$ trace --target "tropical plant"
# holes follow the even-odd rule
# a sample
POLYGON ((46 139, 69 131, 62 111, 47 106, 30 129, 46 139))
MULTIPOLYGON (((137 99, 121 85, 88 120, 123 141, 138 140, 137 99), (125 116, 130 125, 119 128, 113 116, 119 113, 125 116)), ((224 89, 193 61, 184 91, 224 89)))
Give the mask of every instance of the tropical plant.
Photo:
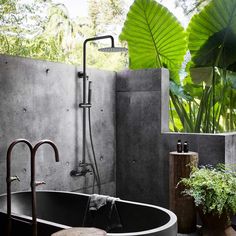
POLYGON ((236 105, 235 74, 227 71, 236 71, 236 2, 231 0, 227 0, 223 2, 220 0, 213 0, 207 5, 197 14, 192 17, 186 32, 181 26, 175 17, 165 8, 153 0, 135 0, 128 14, 121 34, 120 39, 128 42, 130 62, 131 60, 130 68, 140 69, 145 68, 156 68, 165 67, 170 70, 170 118, 171 122, 170 129, 176 131, 199 132, 222 132, 236 129, 236 105), (182 80, 178 80, 181 73, 182 65, 187 46, 191 55, 191 61, 187 64, 186 69, 187 76, 182 80))
POLYGON ((122 31, 120 35, 120 40, 128 42, 129 55, 130 59, 130 69, 167 67, 172 74, 172 78, 179 82, 179 78, 178 74, 187 49, 186 33, 181 25, 173 15, 164 7, 153 0, 135 0, 129 11, 122 31))
POLYGON ((193 197, 196 206, 202 210, 204 214, 210 213, 214 215, 220 216, 224 213, 227 213, 228 217, 228 220, 230 220, 230 216, 236 214, 236 194, 235 190, 236 186, 236 172, 233 171, 230 166, 227 166, 223 164, 218 164, 215 168, 211 166, 193 167, 189 177, 181 179, 178 185, 181 185, 185 188, 182 194, 193 197))
MULTIPOLYGON (((223 2, 219 0, 213 0, 198 14, 192 18, 187 30, 189 34, 188 47, 192 56, 192 59, 190 65, 190 74, 193 81, 196 85, 195 79, 197 79, 197 83, 202 82, 205 84, 205 88, 202 94, 207 98, 201 100, 206 103, 204 105, 200 104, 200 108, 205 109, 204 113, 209 112, 208 115, 209 119, 203 123, 208 125, 206 131, 211 132, 215 132, 215 130, 222 131, 222 127, 220 127, 220 119, 226 120, 225 119, 225 114, 227 118, 227 112, 226 108, 230 110, 230 119, 227 119, 229 122, 231 130, 236 127, 231 118, 235 118, 235 114, 236 102, 234 94, 236 92, 233 85, 236 78, 228 77, 227 70, 234 70, 236 61, 236 47, 235 43, 236 39, 236 2, 229 0, 223 2), (211 67, 211 73, 206 76, 200 76, 198 72, 194 76, 191 73, 191 68, 198 68, 200 67, 211 67), (232 92, 231 97, 233 104, 229 104, 226 95, 228 95, 232 92), (216 68, 221 68, 220 70, 216 68)), ((199 112, 200 117, 203 115, 199 112)), ((228 131, 227 127, 223 127, 228 131)), ((195 131, 199 131, 199 127, 198 129, 195 131)), ((201 74, 201 69, 199 70, 201 74)))

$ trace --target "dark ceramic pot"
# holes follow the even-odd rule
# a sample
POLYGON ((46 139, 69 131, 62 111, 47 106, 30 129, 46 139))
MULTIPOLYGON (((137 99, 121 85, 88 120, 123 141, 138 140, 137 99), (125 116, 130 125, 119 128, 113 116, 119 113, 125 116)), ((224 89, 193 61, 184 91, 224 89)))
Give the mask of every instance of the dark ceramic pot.
POLYGON ((200 218, 202 222, 202 235, 205 236, 236 236, 236 232, 231 226, 231 217, 226 213, 225 212, 220 215, 220 216, 216 214, 210 213, 208 213, 204 214, 202 210, 203 209, 198 209, 198 211, 200 218))

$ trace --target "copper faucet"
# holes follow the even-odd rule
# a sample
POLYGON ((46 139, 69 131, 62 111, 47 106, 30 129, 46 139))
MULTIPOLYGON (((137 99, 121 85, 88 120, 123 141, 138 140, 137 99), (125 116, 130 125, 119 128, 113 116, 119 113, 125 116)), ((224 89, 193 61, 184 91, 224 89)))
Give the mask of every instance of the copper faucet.
POLYGON ((6 162, 7 170, 7 174, 6 178, 7 186, 7 234, 8 236, 11 235, 11 182, 15 180, 21 181, 20 180, 18 176, 11 176, 11 156, 12 150, 16 144, 21 143, 25 143, 29 147, 31 156, 32 156, 33 147, 32 146, 28 140, 24 139, 17 139, 11 143, 7 151, 7 164, 6 162))
POLYGON ((33 236, 37 236, 37 229, 36 208, 36 186, 46 183, 43 181, 35 181, 35 159, 36 153, 38 149, 41 145, 46 143, 47 144, 51 145, 54 150, 55 154, 55 159, 57 163, 59 160, 59 155, 58 150, 56 146, 52 141, 48 140, 42 140, 40 141, 33 147, 29 141, 25 139, 18 139, 14 141, 10 144, 10 145, 7 152, 7 175, 6 179, 7 185, 7 216, 8 220, 7 227, 7 236, 11 236, 11 182, 15 180, 19 180, 18 176, 11 176, 11 170, 10 172, 11 162, 11 153, 14 146, 18 143, 23 143, 27 144, 30 150, 31 158, 31 184, 32 206, 32 229, 33 233, 32 234, 33 236))
POLYGON ((48 140, 41 140, 35 145, 32 151, 31 160, 31 185, 32 203, 32 220, 33 232, 33 236, 37 236, 37 228, 36 209, 36 186, 37 186, 41 184, 45 184, 45 182, 41 181, 35 181, 35 159, 36 153, 39 147, 43 144, 47 144, 51 145, 54 150, 55 154, 55 158, 56 162, 59 162, 59 155, 58 150, 56 146, 52 141, 48 140))

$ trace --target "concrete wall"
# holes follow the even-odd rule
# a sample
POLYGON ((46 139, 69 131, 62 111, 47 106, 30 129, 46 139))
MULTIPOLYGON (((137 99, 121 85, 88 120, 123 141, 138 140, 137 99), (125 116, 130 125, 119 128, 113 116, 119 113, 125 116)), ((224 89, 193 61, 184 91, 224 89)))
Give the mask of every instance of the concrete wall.
MULTIPOLYGON (((236 134, 190 134, 168 133, 169 72, 165 69, 129 70, 117 73, 89 69, 88 74, 93 83, 92 106, 92 122, 93 138, 102 184, 102 193, 134 201, 146 202, 168 207, 169 197, 169 152, 176 149, 176 143, 179 138, 183 141, 188 140, 191 151, 199 152, 200 164, 214 164, 219 162, 236 163, 236 134)), ((84 177, 70 177, 70 171, 74 169, 81 159, 82 129, 82 110, 78 106, 82 99, 82 80, 77 78, 77 73, 80 68, 64 64, 14 57, 0 56, 0 63, 0 193, 6 192, 6 156, 7 148, 14 139, 21 138, 26 138, 34 144, 39 140, 47 138, 55 142, 59 149, 60 155, 60 163, 55 163, 52 149, 46 145, 39 148, 36 159, 36 179, 46 181, 46 185, 39 186, 38 189, 48 189, 87 192, 92 192, 93 175, 88 174, 84 177)), ((30 175, 29 156, 26 146, 19 144, 14 149, 12 159, 12 175, 19 175, 21 182, 13 182, 12 191, 29 190, 30 175)), ((91 149, 88 141, 88 159, 92 161, 91 149)))
POLYGON ((236 163, 236 133, 218 134, 194 134, 174 133, 168 132, 169 91, 168 82, 169 81, 168 72, 164 69, 147 69, 149 70, 126 71, 117 73, 117 183, 117 196, 125 199, 155 204, 165 207, 169 207, 169 151, 176 151, 176 144, 178 139, 189 141, 190 150, 199 153, 199 164, 236 163))
MULTIPOLYGON (((64 64, 6 56, 0 56, 0 93, 0 194, 6 191, 5 177, 6 173, 6 164, 5 164, 7 149, 11 142, 18 138, 25 138, 34 144, 40 140, 45 138, 50 139, 55 142, 59 150, 60 156, 60 163, 55 163, 52 149, 47 145, 40 147, 37 154, 36 161, 36 179, 45 181, 46 185, 39 186, 38 189, 49 189, 87 192, 91 192, 93 179, 93 175, 87 174, 86 177, 71 177, 70 172, 77 164, 81 159, 82 129, 82 110, 78 106, 82 99, 81 89, 82 87, 82 79, 77 79, 77 73, 78 69, 74 66, 64 64)), ((93 82, 92 106, 91 111, 94 142, 102 184, 102 194, 115 195, 115 80, 115 73, 96 70, 88 70, 89 77, 93 82)), ((13 149, 12 164, 12 175, 18 175, 22 181, 12 183, 12 191, 29 190, 30 172, 30 161, 27 148, 23 144, 19 144, 13 149)), ((92 158, 90 150, 88 157, 92 158)))
POLYGON ((168 90, 161 89, 164 87, 168 88, 169 78, 168 71, 164 69, 160 70, 152 69, 147 70, 125 71, 117 73, 117 196, 130 200, 151 203, 161 203, 165 202, 166 193, 168 190, 168 160, 165 155, 160 155, 163 150, 161 141, 162 137, 161 130, 163 126, 165 131, 168 126, 168 110, 163 110, 164 107, 168 106, 168 90))

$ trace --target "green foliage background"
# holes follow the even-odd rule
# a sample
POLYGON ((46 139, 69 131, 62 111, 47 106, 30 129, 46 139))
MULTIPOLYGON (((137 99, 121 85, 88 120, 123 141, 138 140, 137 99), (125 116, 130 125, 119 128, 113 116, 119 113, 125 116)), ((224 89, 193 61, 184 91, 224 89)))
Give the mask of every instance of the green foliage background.
POLYGON ((188 30, 184 30, 177 18, 166 8, 154 0, 135 0, 127 16, 120 38, 128 43, 130 62, 130 68, 138 69, 149 68, 159 68, 164 67, 169 69, 170 73, 170 130, 177 131, 200 133, 198 132, 210 133, 232 131, 236 130, 236 91, 235 87, 236 75, 236 33, 236 0, 212 0, 200 10, 199 7, 204 1, 196 1, 197 13, 192 17, 187 29, 188 30), (180 80, 181 70, 183 70, 184 59, 187 49, 191 56, 191 59, 185 68, 185 78, 180 80))
MULTIPOLYGON (((78 65, 82 65, 82 46, 84 39, 100 35, 107 34, 107 27, 109 21, 110 31, 113 31, 120 23, 124 16, 122 9, 123 0, 94 0, 96 1, 88 0, 89 12, 88 17, 81 17, 79 16, 75 19, 70 18, 67 8, 62 4, 57 4, 52 0, 36 0, 25 3, 18 0, 0 0, 0 53, 4 54, 20 56, 66 63, 78 65)), ((124 54, 113 54, 105 55, 96 50, 101 46, 99 42, 94 44, 90 44, 88 50, 88 56, 87 61, 90 66, 111 70, 118 70, 124 67, 127 63, 124 54)))

